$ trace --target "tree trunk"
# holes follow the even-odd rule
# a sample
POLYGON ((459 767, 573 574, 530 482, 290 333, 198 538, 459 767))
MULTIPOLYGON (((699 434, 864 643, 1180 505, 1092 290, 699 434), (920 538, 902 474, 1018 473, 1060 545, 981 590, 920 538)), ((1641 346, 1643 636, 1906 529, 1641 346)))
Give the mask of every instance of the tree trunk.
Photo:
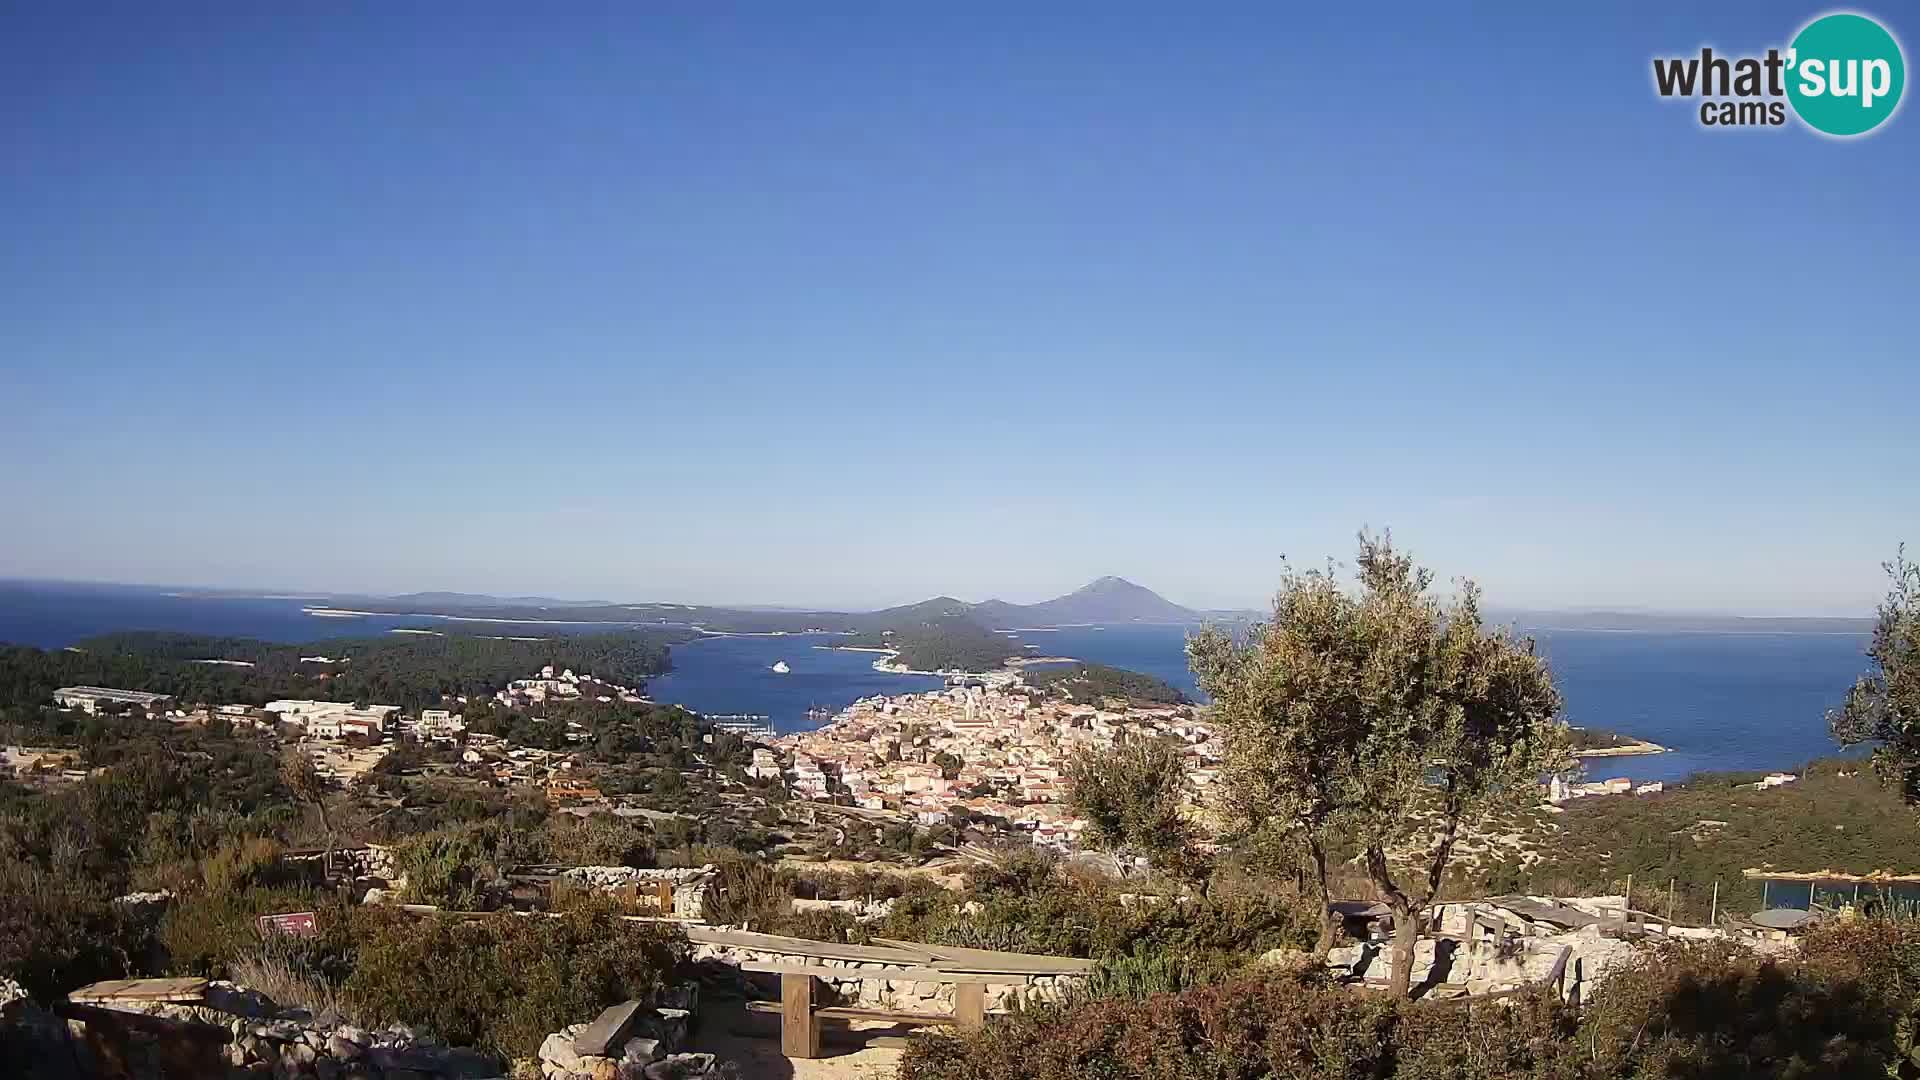
POLYGON ((325 836, 325 851, 322 862, 323 872, 323 879, 332 872, 332 862, 335 846, 335 837, 325 802, 324 792, 315 801, 325 836))
POLYGON ((1389 991, 1393 997, 1404 1000, 1410 996, 1411 976, 1420 929, 1416 915, 1403 896, 1399 902, 1392 903, 1394 914, 1394 930, 1389 991))
POLYGON ((1320 928, 1313 955, 1316 960, 1324 961, 1333 946, 1336 935, 1337 925, 1332 909, 1328 881, 1327 855, 1323 843, 1316 837, 1309 836, 1308 845, 1313 862, 1314 884, 1319 905, 1320 928))
POLYGON ((1389 990, 1396 998, 1405 999, 1410 993, 1412 965, 1420 929, 1415 914, 1425 905, 1417 904, 1393 882, 1384 850, 1380 846, 1369 844, 1365 852, 1368 875, 1393 914, 1394 931, 1389 990))

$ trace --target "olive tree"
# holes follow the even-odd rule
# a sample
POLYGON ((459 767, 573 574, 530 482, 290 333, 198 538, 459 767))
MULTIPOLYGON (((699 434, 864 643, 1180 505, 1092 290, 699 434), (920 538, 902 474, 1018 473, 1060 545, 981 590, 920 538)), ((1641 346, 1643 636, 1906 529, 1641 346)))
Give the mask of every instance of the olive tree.
POLYGON ((1180 856, 1187 850, 1190 830, 1180 811, 1184 798, 1185 765, 1180 747, 1171 740, 1156 738, 1124 738, 1111 747, 1081 750, 1067 763, 1068 805, 1077 816, 1087 819, 1087 839, 1113 856, 1118 871, 1126 873, 1120 855, 1145 855, 1160 867, 1183 866, 1180 856))
POLYGON ((1235 847, 1292 862, 1297 851, 1307 855, 1321 915, 1315 955, 1324 958, 1336 934, 1328 887, 1329 831, 1342 800, 1340 764, 1361 725, 1330 675, 1343 644, 1355 641, 1354 608, 1331 572, 1297 573, 1289 569, 1273 604, 1272 620, 1252 626, 1243 642, 1212 626, 1204 629, 1188 642, 1189 663, 1197 682, 1212 700, 1211 717, 1224 736, 1219 805, 1235 847))
MULTIPOLYGON (((1394 915, 1392 991, 1407 995, 1416 940, 1444 881, 1456 842, 1464 831, 1505 808, 1538 802, 1540 777, 1569 764, 1558 693, 1532 643, 1483 626, 1477 586, 1463 580, 1450 602, 1431 593, 1432 574, 1392 547, 1391 538, 1360 535, 1357 590, 1342 589, 1333 570, 1286 574, 1270 620, 1239 643, 1217 632, 1201 633, 1189 647, 1193 668, 1211 697, 1226 740, 1223 780, 1228 811, 1244 837, 1279 834, 1300 843, 1313 861, 1324 905, 1328 848, 1337 838, 1356 847, 1375 890, 1394 915)), ((1323 908, 1322 946, 1331 942, 1332 920, 1323 908)))
POLYGON ((297 749, 290 749, 283 755, 280 766, 280 780, 296 801, 312 805, 317 811, 326 839, 325 861, 323 865, 331 869, 332 855, 335 844, 335 835, 327 805, 329 783, 309 758, 297 749))
POLYGON ((1845 746, 1878 741, 1874 756, 1875 771, 1887 782, 1897 785, 1908 802, 1920 802, 1920 565, 1907 560, 1903 546, 1893 561, 1883 564, 1892 584, 1882 605, 1867 653, 1873 667, 1849 691, 1843 707, 1829 715, 1829 724, 1834 737, 1845 746))

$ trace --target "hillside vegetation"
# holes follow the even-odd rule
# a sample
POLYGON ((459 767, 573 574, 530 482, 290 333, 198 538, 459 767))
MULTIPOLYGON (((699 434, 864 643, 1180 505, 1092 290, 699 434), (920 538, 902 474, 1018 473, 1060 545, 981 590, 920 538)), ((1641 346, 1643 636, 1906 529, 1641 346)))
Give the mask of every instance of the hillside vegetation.
POLYGON ((396 704, 408 708, 438 705, 444 695, 487 696, 513 679, 529 677, 547 663, 635 688, 670 668, 669 646, 692 637, 688 632, 644 630, 519 640, 464 634, 399 634, 376 638, 336 639, 292 645, 241 638, 150 632, 114 634, 91 638, 63 651, 0 645, 0 706, 34 707, 46 703, 56 688, 69 685, 98 685, 168 694, 184 701, 257 704, 280 698, 316 698, 396 704), (237 660, 253 666, 196 661, 237 660), (312 656, 328 657, 328 663, 302 661, 312 656))
POLYGON ((1180 690, 1156 677, 1139 672, 1096 663, 1083 662, 1067 665, 1035 665, 1023 670, 1022 677, 1029 685, 1045 692, 1057 692, 1078 703, 1096 704, 1110 701, 1133 706, 1153 706, 1187 704, 1188 700, 1180 690))
POLYGON ((915 671, 982 672, 999 668, 1017 651, 1005 636, 993 633, 967 616, 936 616, 902 622, 885 630, 862 634, 835 642, 841 648, 888 648, 896 653, 895 662, 915 671))
POLYGON ((1759 774, 1703 774, 1684 786, 1657 795, 1586 798, 1566 804, 1565 812, 1550 819, 1558 830, 1534 840, 1540 860, 1525 868, 1507 862, 1478 883, 1492 893, 1518 891, 1570 895, 1619 893, 1633 875, 1637 907, 1665 915, 1669 882, 1673 882, 1675 911, 1682 920, 1704 924, 1711 910, 1716 882, 1721 914, 1749 915, 1761 906, 1762 884, 1742 876, 1747 868, 1795 872, 1912 873, 1920 868, 1920 817, 1858 761, 1831 759, 1814 763, 1792 784, 1757 791, 1751 784, 1759 774))

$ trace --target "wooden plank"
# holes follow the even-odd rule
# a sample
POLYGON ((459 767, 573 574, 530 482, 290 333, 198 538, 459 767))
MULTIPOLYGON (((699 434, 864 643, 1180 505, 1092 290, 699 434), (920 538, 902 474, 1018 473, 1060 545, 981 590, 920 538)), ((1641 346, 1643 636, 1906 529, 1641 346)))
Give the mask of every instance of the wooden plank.
POLYGON ((122 1001, 136 1001, 190 1003, 203 1000, 208 981, 204 979, 187 977, 181 978, 136 979, 106 980, 77 989, 68 995, 68 1000, 76 1003, 122 1001))
POLYGON ((1573 908, 1562 905, 1541 903, 1522 896, 1488 897, 1484 902, 1512 911, 1532 921, 1549 923, 1567 930, 1576 930, 1600 923, 1599 919, 1573 908))
POLYGON ((1039 954, 1027 954, 939 945, 932 945, 875 937, 881 944, 930 957, 937 961, 929 966, 960 971, 1036 974, 1066 974, 1090 972, 1097 967, 1097 960, 1039 954))
MULTIPOLYGON (((821 1006, 812 1010, 815 1016, 823 1019, 844 1020, 869 1020, 911 1025, 949 1025, 955 1023, 955 1017, 943 1014, 897 1012, 888 1010, 833 1006, 821 1006)), ((776 1014, 783 1012, 783 1004, 779 1002, 748 1001, 745 1005, 747 1011, 761 1013, 776 1014)))
POLYGON ((926 968, 864 969, 755 961, 743 961, 737 965, 741 971, 787 975, 801 975, 829 979, 881 979, 893 981, 913 981, 960 985, 973 984, 990 985, 1027 985, 1031 975, 955 972, 926 968))
POLYGON ((954 1016, 943 1014, 903 1012, 890 1010, 835 1006, 815 1008, 815 1015, 826 1019, 847 1020, 866 1020, 918 1026, 949 1025, 955 1022, 954 1016))
POLYGON ((585 1056, 617 1056, 644 1007, 640 1000, 630 1000, 606 1009, 575 1037, 573 1044, 576 1053, 585 1056))
POLYGON ((955 1009, 955 1022, 962 1031, 977 1030, 984 1026, 985 1007, 984 1002, 984 985, 976 983, 967 983, 956 986, 955 1009))
POLYGON ((813 1014, 813 977, 803 974, 783 974, 781 980, 782 1008, 781 1038, 783 1055, 789 1058, 812 1059, 820 1056, 820 1024, 813 1014))

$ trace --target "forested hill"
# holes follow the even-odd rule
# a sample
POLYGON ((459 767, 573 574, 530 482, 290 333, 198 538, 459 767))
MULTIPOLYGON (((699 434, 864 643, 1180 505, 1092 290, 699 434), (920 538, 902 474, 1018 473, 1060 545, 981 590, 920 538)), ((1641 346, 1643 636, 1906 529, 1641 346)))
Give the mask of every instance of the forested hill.
POLYGON ((983 672, 1001 667, 1018 650, 1007 637, 990 631, 964 615, 903 621, 887 631, 857 635, 835 643, 841 647, 889 649, 895 653, 895 661, 915 671, 964 672, 983 672))
POLYGON ((644 630, 558 636, 536 640, 452 634, 409 634, 286 645, 249 639, 170 633, 124 633, 92 638, 62 651, 0 645, 0 706, 33 707, 47 703, 55 689, 69 685, 99 685, 169 694, 185 702, 261 704, 279 698, 317 698, 401 705, 410 709, 435 706, 444 695, 488 695, 513 679, 529 677, 548 664, 634 688, 669 669, 669 646, 693 636, 685 631, 644 630))
POLYGON ((1023 678, 1028 684, 1043 691, 1056 692, 1077 703, 1094 704, 1116 701, 1126 705, 1147 707, 1186 704, 1188 700, 1180 690, 1156 677, 1135 671, 1094 663, 1077 663, 1066 665, 1038 665, 1023 670, 1023 678))

